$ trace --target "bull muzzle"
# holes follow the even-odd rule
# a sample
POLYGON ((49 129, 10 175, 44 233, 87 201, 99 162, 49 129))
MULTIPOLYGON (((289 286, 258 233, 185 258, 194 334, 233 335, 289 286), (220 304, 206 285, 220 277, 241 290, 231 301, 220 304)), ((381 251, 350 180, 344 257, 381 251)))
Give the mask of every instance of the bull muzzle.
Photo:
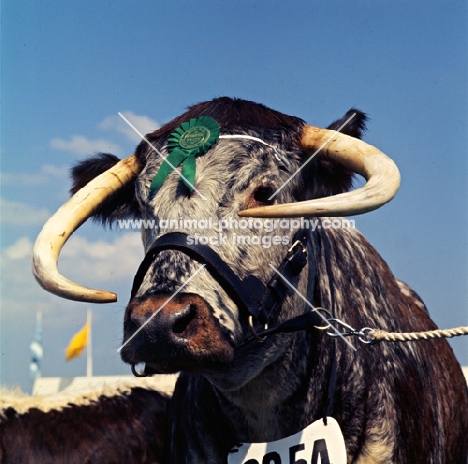
POLYGON ((132 299, 127 307, 124 322, 124 342, 120 353, 123 361, 131 364, 146 363, 150 368, 152 372, 159 373, 176 372, 180 370, 193 370, 200 367, 204 360, 216 363, 224 363, 232 360, 234 351, 230 335, 218 322, 211 307, 203 298, 196 294, 190 293, 184 293, 174 296, 162 293, 157 293, 132 299))

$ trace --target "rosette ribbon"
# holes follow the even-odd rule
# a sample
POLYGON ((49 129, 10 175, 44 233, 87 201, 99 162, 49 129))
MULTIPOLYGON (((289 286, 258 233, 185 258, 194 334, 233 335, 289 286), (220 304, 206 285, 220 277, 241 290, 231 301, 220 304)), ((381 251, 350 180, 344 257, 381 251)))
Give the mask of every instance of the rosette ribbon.
POLYGON ((188 189, 192 192, 194 188, 196 165, 196 157, 205 154, 209 148, 215 144, 219 137, 219 125, 217 121, 212 118, 205 116, 201 116, 184 123, 170 135, 167 142, 169 154, 160 167, 152 181, 150 188, 150 194, 153 195, 160 189, 165 180, 174 169, 182 164, 181 175, 181 179, 188 189))

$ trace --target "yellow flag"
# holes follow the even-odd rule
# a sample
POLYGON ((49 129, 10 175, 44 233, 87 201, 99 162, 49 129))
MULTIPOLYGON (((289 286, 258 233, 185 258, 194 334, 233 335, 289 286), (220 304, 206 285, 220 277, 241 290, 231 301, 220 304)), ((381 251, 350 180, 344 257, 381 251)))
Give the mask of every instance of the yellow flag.
POLYGON ((68 361, 80 355, 86 346, 88 341, 89 323, 87 321, 83 328, 72 337, 68 346, 65 351, 66 361, 68 361))

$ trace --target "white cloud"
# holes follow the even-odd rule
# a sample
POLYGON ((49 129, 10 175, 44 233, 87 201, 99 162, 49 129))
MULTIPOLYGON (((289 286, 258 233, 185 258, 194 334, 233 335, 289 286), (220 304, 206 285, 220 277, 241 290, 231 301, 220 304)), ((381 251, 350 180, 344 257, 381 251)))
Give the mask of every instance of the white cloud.
MULTIPOLYGON (((121 133, 131 141, 138 144, 141 140, 141 138, 133 128, 127 124, 127 122, 118 115, 105 117, 105 119, 99 124, 99 128, 106 130, 113 130, 121 133)), ((132 123, 139 132, 145 135, 159 128, 160 126, 157 122, 146 116, 142 115, 137 115, 130 111, 121 111, 122 115, 132 123)))
POLYGON ((125 278, 131 279, 144 255, 140 233, 128 233, 119 236, 111 242, 102 240, 93 241, 81 236, 72 236, 63 249, 59 261, 60 272, 69 278, 85 285, 94 286, 101 282, 106 283, 125 278))
MULTIPOLYGON (((82 135, 73 135, 70 139, 54 138, 50 141, 50 145, 53 149, 71 152, 80 155, 90 155, 100 152, 108 152, 118 156, 123 155, 123 150, 121 146, 108 140, 103 138, 97 139, 91 139, 82 135)), ((105 118, 98 124, 98 128, 102 130, 117 132, 122 134, 129 140, 134 143, 139 143, 141 140, 140 136, 117 114, 105 118)), ((125 111, 121 113, 144 135, 155 130, 160 127, 158 123, 147 116, 141 115, 137 115, 131 111, 125 111)))
POLYGON ((5 185, 27 186, 27 187, 47 185, 56 181, 56 179, 68 179, 68 167, 59 167, 51 165, 44 165, 39 172, 33 173, 1 173, 0 175, 1 183, 5 185))
POLYGON ((7 225, 21 226, 40 225, 44 223, 51 215, 49 211, 45 208, 37 209, 24 203, 16 202, 0 198, 0 208, 2 224, 7 225))
POLYGON ((12 245, 4 250, 4 255, 11 260, 15 261, 31 256, 33 245, 32 241, 27 237, 21 237, 12 245))
MULTIPOLYGON (((144 256, 144 252, 140 234, 135 232, 119 235, 110 241, 100 240, 93 241, 79 235, 73 235, 64 246, 58 260, 58 268, 60 273, 75 282, 96 288, 103 285, 110 285, 126 283, 130 284, 144 256)), ((4 290, 12 291, 15 282, 22 288, 30 283, 32 274, 30 263, 33 243, 29 237, 23 235, 13 244, 1 251, 0 260, 3 270, 3 280, 2 285, 4 290)), ((22 299, 22 294, 17 294, 18 299, 22 299)))
MULTIPOLYGON (((58 262, 59 272, 68 278, 82 284, 94 286, 114 281, 131 280, 144 256, 143 246, 140 233, 130 232, 116 237, 111 241, 99 240, 93 241, 79 235, 73 235, 62 249, 58 262)), ((24 260, 29 269, 30 260, 33 244, 29 237, 23 235, 15 243, 2 251, 1 255, 2 261, 5 266, 12 261, 24 260)))
POLYGON ((58 150, 68 151, 80 155, 91 155, 100 152, 109 152, 118 156, 123 152, 120 146, 104 139, 97 139, 93 140, 81 135, 74 135, 68 140, 57 138, 52 139, 50 143, 51 147, 58 150))
MULTIPOLYGON (((140 233, 127 233, 116 237, 110 241, 98 240, 94 241, 78 235, 71 237, 64 247, 58 260, 58 269, 61 274, 74 282, 94 288, 101 288, 113 291, 121 287, 129 288, 133 278, 144 255, 140 233)), ((57 306, 69 304, 41 289, 34 280, 31 269, 31 256, 33 243, 29 237, 23 236, 10 246, 2 250, 0 254, 0 265, 2 276, 0 298, 0 307, 10 310, 15 306, 19 312, 26 312, 43 304, 57 306)))

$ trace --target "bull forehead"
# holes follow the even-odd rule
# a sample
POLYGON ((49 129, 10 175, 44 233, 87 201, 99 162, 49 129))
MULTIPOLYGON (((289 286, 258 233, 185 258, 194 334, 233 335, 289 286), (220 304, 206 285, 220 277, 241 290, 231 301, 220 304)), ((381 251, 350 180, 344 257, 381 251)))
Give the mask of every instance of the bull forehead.
MULTIPOLYGON (((197 160, 195 183, 196 191, 191 194, 182 184, 178 173, 172 172, 154 196, 150 196, 150 185, 162 162, 161 158, 153 152, 148 153, 146 167, 137 181, 137 194, 143 217, 149 226, 143 230, 143 241, 147 250, 159 236, 169 232, 183 232, 193 239, 201 235, 218 238, 218 243, 208 243, 235 272, 242 278, 249 274, 254 274, 266 283, 273 274, 267 263, 278 264, 286 253, 288 242, 267 246, 263 243, 235 240, 239 235, 246 236, 278 234, 273 230, 259 230, 255 227, 239 228, 235 226, 236 221, 249 222, 253 220, 239 218, 237 212, 245 208, 246 198, 259 186, 268 185, 278 189, 299 166, 299 153, 281 153, 290 163, 283 162, 275 156, 274 149, 255 142, 224 139, 197 160), (232 225, 224 228, 221 223, 224 219, 224 225, 232 225)), ((221 325, 234 332, 238 323, 238 314, 236 306, 221 287, 204 268, 187 285, 186 283, 200 268, 200 264, 191 260, 181 252, 171 250, 162 252, 156 257, 141 286, 137 296, 141 296, 148 292, 173 292, 184 284, 183 292, 196 293, 203 297, 212 308, 221 325)), ((278 196, 278 201, 293 201, 292 186, 288 185, 278 196)), ((293 234, 289 230, 280 230, 282 236, 293 234)), ((167 157, 166 148, 162 146, 161 153, 167 157)))
MULTIPOLYGON (((246 197, 261 185, 279 188, 299 166, 299 157, 297 153, 281 153, 289 160, 288 164, 277 159, 273 149, 254 142, 248 142, 236 140, 220 140, 215 147, 197 159, 195 186, 197 190, 191 194, 182 184, 179 173, 173 171, 155 195, 151 196, 149 190, 152 181, 162 162, 161 156, 153 152, 149 152, 146 166, 137 183, 137 194, 143 218, 147 220, 154 220, 154 227, 149 227, 144 231, 143 238, 145 249, 149 248, 160 234, 172 231, 191 233, 199 232, 198 227, 192 227, 196 220, 198 226, 211 219, 211 225, 220 219, 239 220, 237 212, 245 208, 246 197)), ((277 196, 278 202, 293 201, 292 185, 288 185, 277 196)), ((164 146, 159 152, 167 157, 167 150, 164 146)))

